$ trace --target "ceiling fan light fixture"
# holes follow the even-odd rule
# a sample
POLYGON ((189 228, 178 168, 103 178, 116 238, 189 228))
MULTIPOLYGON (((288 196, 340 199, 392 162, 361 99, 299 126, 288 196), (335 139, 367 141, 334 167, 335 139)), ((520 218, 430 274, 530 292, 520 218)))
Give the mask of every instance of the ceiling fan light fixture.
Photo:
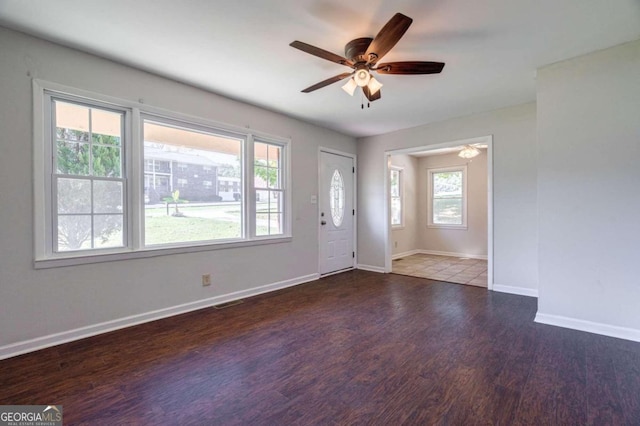
POLYGON ((342 86, 342 89, 351 96, 353 96, 355 91, 358 86, 354 79, 350 78, 347 82, 347 83, 342 86))
POLYGON ((372 95, 376 93, 380 90, 383 85, 383 84, 378 81, 373 77, 371 77, 369 82, 367 86, 369 90, 372 95))
POLYGON ((354 79, 357 85, 361 87, 367 86, 371 78, 371 76, 369 72, 366 68, 361 68, 355 71, 354 79))
POLYGON ((480 151, 475 147, 470 145, 465 145, 462 150, 458 153, 458 156, 462 158, 469 159, 473 158, 479 155, 480 151))

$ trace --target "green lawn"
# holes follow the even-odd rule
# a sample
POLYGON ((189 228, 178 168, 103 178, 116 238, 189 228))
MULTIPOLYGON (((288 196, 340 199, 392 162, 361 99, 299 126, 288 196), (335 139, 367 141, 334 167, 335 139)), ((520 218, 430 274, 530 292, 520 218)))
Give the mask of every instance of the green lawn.
MULTIPOLYGON (((191 206, 184 204, 178 206, 179 210, 183 217, 172 216, 175 210, 173 206, 170 206, 168 216, 166 207, 145 208, 145 245, 151 245, 203 241, 221 239, 240 238, 242 233, 241 224, 241 207, 239 203, 203 206, 191 206)), ((256 228, 259 235, 267 232, 267 225, 259 223, 256 228)), ((266 203, 259 203, 258 207, 260 211, 265 210, 266 203)))
POLYGON ((230 238, 241 238, 241 227, 240 222, 233 222, 224 220, 196 217, 176 217, 166 216, 154 216, 145 218, 145 244, 150 245, 183 242, 204 241, 208 240, 230 238))

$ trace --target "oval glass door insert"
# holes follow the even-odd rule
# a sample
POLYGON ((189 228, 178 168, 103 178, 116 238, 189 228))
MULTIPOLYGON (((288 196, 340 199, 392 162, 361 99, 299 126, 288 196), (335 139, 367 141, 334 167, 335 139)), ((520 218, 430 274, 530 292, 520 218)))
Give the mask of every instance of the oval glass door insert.
POLYGON ((342 175, 339 170, 336 169, 332 175, 329 195, 331 215, 334 226, 338 227, 343 223, 345 204, 345 194, 344 181, 342 175))

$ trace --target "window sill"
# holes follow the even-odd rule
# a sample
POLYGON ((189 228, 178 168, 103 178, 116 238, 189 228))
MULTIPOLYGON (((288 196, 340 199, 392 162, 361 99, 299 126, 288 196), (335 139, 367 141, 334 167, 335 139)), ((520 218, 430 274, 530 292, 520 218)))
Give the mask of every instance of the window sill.
POLYGON ((434 229, 441 229, 460 230, 467 230, 469 226, 463 225, 438 225, 431 224, 427 225, 427 228, 434 229))
POLYGON ((136 251, 112 252, 99 254, 81 255, 76 254, 62 257, 38 259, 34 260, 34 269, 44 269, 71 266, 98 263, 136 259, 179 254, 209 251, 232 248, 246 247, 291 242, 293 236, 278 236, 280 237, 260 238, 248 241, 240 241, 220 243, 208 243, 200 245, 194 245, 183 247, 144 248, 136 251))
POLYGON ((405 228, 405 226, 403 225, 392 225, 392 230, 401 230, 405 228))

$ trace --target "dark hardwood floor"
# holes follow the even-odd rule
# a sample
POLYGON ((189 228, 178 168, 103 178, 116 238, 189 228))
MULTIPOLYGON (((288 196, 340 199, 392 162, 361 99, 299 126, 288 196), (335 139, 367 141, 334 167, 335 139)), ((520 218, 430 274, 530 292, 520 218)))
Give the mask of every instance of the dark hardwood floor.
POLYGON ((640 344, 534 323, 536 299, 490 292, 485 289, 404 276, 354 271, 247 300, 242 304, 221 310, 207 309, 122 330, 0 361, 0 404, 63 404, 65 424, 220 424, 229 425, 396 424, 605 425, 640 424, 640 344))

